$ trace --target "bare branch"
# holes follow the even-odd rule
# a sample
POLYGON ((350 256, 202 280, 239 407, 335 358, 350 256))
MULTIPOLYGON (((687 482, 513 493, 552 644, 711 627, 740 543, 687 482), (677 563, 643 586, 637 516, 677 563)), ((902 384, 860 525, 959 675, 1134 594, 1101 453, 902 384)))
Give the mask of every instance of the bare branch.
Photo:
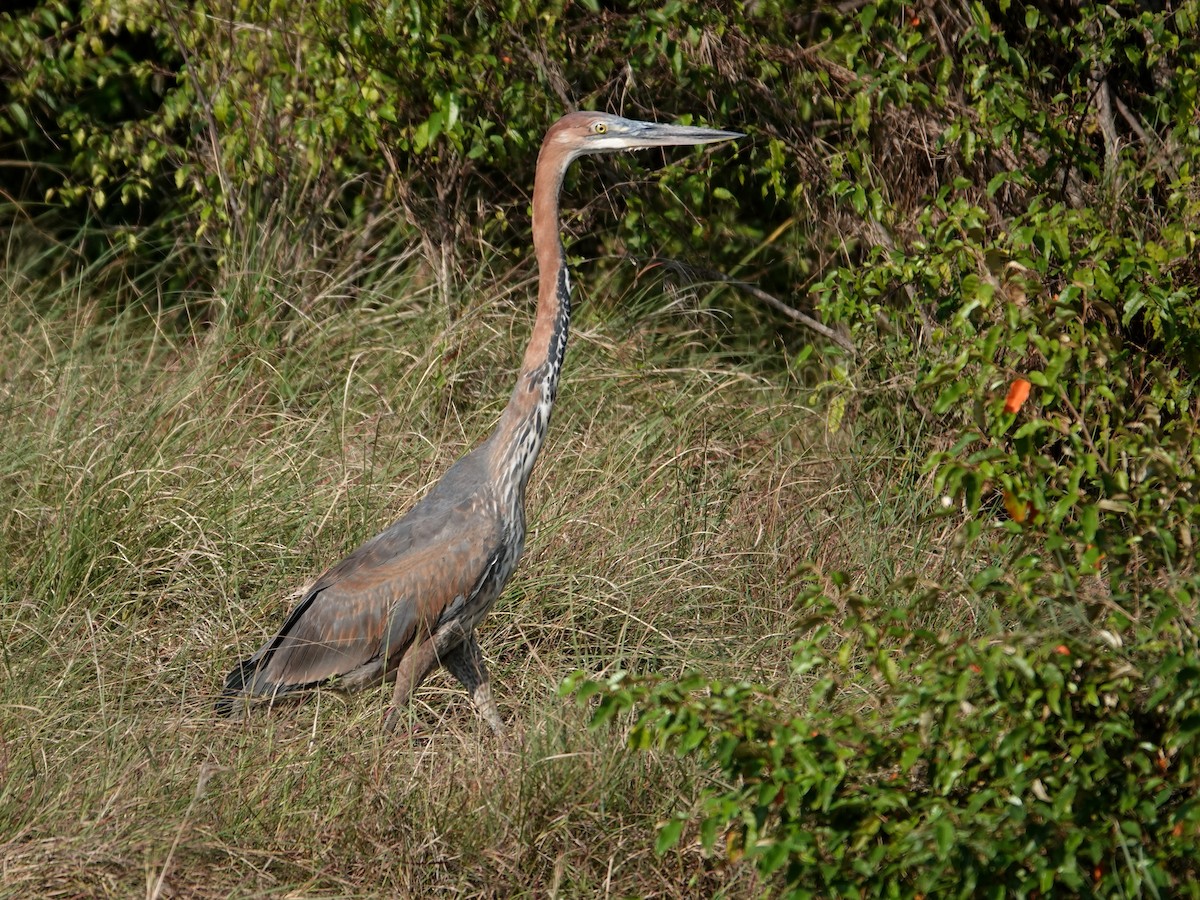
POLYGON ((821 335, 846 351, 853 357, 858 357, 856 347, 848 338, 811 316, 785 303, 752 283, 737 279, 714 270, 693 266, 673 259, 661 258, 653 258, 648 265, 662 265, 680 272, 689 277, 698 277, 707 280, 721 283, 738 289, 763 302, 797 322, 804 327, 821 335))

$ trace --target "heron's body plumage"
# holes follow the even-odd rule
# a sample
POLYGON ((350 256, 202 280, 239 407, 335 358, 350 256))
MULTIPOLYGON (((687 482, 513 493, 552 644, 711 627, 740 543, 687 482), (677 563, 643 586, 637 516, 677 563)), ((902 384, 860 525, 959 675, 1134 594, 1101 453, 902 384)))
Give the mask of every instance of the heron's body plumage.
POLYGON ((429 639, 443 619, 465 612, 464 607, 491 605, 502 586, 497 576, 513 569, 523 541, 523 523, 504 522, 499 501, 487 484, 476 484, 467 495, 455 492, 456 485, 471 482, 481 466, 478 455, 469 455, 458 462, 436 486, 402 518, 323 574, 308 590, 275 637, 249 659, 256 673, 246 686, 256 696, 306 688, 337 676, 347 689, 376 685, 413 642, 429 639), (480 546, 511 551, 480 555, 480 546))

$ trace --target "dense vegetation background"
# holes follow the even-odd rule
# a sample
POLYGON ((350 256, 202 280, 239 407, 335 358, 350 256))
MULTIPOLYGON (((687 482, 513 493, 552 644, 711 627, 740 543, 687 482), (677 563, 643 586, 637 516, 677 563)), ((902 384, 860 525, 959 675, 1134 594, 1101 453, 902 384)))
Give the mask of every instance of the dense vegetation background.
POLYGON ((27 895, 508 895, 1176 896, 1200 894, 1200 659, 1197 642, 1200 367, 1200 3, 567 3, 46 1, 0 14, 0 194, 5 222, 0 370, 0 666, 0 894, 27 895), (583 302, 550 444, 532 496, 530 554, 483 636, 514 738, 493 744, 446 681, 422 691, 408 736, 388 743, 377 732, 382 699, 320 700, 235 727, 210 717, 220 675, 281 616, 288 593, 396 514, 495 421, 529 325, 528 190, 543 129, 572 107, 744 130, 739 145, 581 164, 568 179, 566 235, 583 302))

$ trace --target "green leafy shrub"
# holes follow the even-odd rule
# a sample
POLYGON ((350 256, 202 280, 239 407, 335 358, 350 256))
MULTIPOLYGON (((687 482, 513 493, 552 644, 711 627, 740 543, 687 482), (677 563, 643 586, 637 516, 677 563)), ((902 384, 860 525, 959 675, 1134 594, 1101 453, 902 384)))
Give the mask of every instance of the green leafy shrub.
POLYGON ((828 53, 841 48, 867 89, 851 131, 872 136, 837 156, 843 209, 876 225, 878 237, 851 264, 830 267, 812 288, 829 320, 845 323, 868 353, 854 381, 881 386, 851 399, 866 428, 885 432, 897 418, 919 425, 931 499, 944 498, 943 516, 958 518, 958 576, 938 579, 912 572, 884 591, 856 591, 857 573, 802 573, 798 604, 807 622, 795 647, 794 684, 775 687, 626 675, 572 682, 582 697, 598 696, 597 723, 633 708, 632 745, 704 754, 730 786, 714 790, 695 824, 676 817, 659 832, 663 848, 694 832, 707 850, 754 857, 763 873, 781 873, 796 896, 1197 895, 1200 878, 1200 700, 1195 523, 1200 520, 1200 283, 1196 251, 1200 198, 1195 184, 1200 44, 1195 3, 1154 12, 1131 5, 1042 10, 984 4, 910 12, 888 4, 871 5, 831 28, 828 53), (900 187, 880 124, 930 124, 940 184, 917 202, 900 187), (956 602, 979 612, 973 626, 955 626, 944 610, 956 602), (915 45, 910 31, 923 25, 955 40, 915 45))
MULTIPOLYGON (((1064 893, 1098 897, 1140 893, 1179 896, 1195 890, 1200 819, 1197 731, 1200 727, 1200 693, 1195 642, 1175 628, 1158 629, 1155 640, 1121 642, 1061 633, 1052 627, 966 637, 911 627, 905 610, 873 608, 862 598, 829 596, 813 586, 805 599, 859 638, 826 654, 830 628, 822 625, 796 650, 795 675, 816 677, 807 700, 799 709, 759 687, 692 680, 671 684, 621 674, 602 684, 589 682, 580 695, 602 690, 597 722, 635 704, 640 710, 629 740, 636 747, 666 745, 713 759, 732 786, 710 794, 696 826, 702 846, 735 858, 749 854, 764 874, 783 872, 796 896, 995 896, 1064 893), (885 706, 857 710, 846 698, 859 694, 864 667, 873 675, 885 706), (846 618, 846 604, 859 610, 846 618)), ((669 821, 660 834, 660 848, 675 844, 689 823, 681 816, 669 821)))
MULTIPOLYGON (((746 80, 774 44, 791 39, 783 9, 767 3, 750 12, 740 6, 636 3, 601 9, 597 3, 394 3, 381 0, 325 0, 304 5, 251 0, 208 0, 182 7, 145 2, 79 5, 51 0, 0 16, 0 137, 12 155, 28 162, 2 185, 25 215, 58 203, 146 243, 153 237, 208 249, 218 267, 229 264, 229 249, 253 244, 265 212, 280 207, 288 220, 315 229, 310 242, 317 246, 354 224, 365 229, 399 206, 445 280, 459 247, 490 240, 514 218, 523 227, 538 143, 547 125, 568 108, 598 106, 650 118, 711 116, 724 125, 738 125, 769 86, 746 80)), ((713 243, 733 229, 733 211, 715 215, 734 193, 749 198, 762 192, 740 172, 717 177, 709 166, 673 167, 655 199, 647 189, 631 200, 625 219, 629 249, 646 254, 675 251, 698 230, 712 229, 713 243), (696 214, 684 216, 673 193, 691 202, 696 214)), ((793 181, 782 158, 775 153, 762 177, 793 181)), ((587 173, 585 196, 604 192, 594 175, 587 173)), ((738 257, 736 245, 721 253, 722 262, 738 257)))

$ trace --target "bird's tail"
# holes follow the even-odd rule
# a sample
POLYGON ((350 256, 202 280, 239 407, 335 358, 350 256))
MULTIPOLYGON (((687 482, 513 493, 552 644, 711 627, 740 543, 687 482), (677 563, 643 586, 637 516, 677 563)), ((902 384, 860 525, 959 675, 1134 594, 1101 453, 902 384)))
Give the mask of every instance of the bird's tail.
POLYGON ((247 682, 253 675, 257 669, 257 662, 251 657, 239 663, 228 675, 221 695, 215 703, 215 710, 218 716, 229 717, 234 711, 234 702, 245 693, 247 682))

